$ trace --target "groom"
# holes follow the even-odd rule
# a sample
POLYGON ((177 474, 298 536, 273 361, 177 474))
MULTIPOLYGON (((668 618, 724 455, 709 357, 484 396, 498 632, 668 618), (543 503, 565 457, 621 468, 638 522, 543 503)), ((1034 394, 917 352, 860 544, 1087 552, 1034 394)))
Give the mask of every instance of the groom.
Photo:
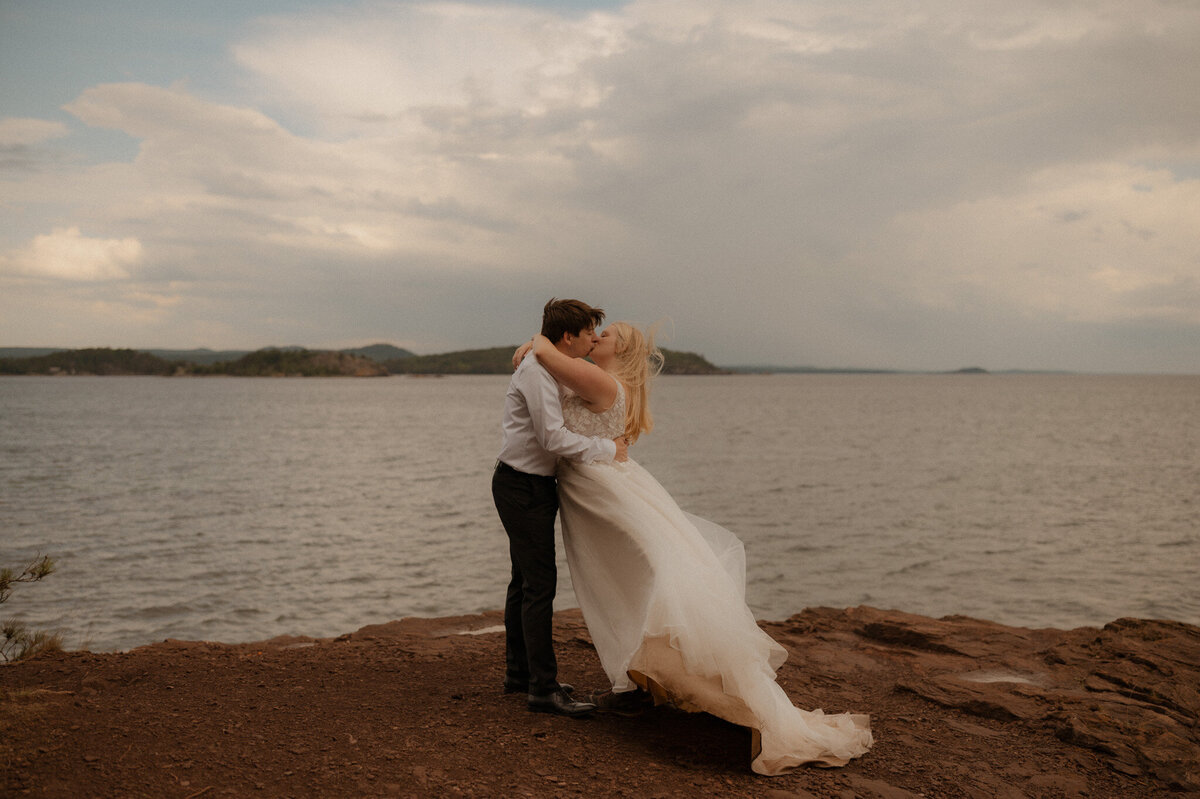
MULTIPOLYGON (((554 532, 558 503, 554 468, 559 457, 582 462, 627 460, 624 441, 586 437, 565 429, 561 406, 561 388, 535 357, 525 357, 517 368, 508 387, 502 424, 503 442, 492 480, 493 499, 508 537, 512 572, 505 605, 506 649, 505 693, 527 692, 529 710, 581 717, 597 708, 594 704, 573 700, 569 688, 559 684, 552 638, 552 613, 557 581, 554 532)), ((605 313, 577 300, 551 300, 544 306, 541 332, 565 355, 586 357, 598 341, 595 330, 605 313)))

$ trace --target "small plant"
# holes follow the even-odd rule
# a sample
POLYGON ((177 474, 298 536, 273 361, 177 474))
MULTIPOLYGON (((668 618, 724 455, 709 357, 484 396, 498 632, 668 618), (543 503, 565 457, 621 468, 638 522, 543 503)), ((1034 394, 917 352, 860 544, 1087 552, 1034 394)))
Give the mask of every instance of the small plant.
MULTIPOLYGON (((31 631, 22 623, 14 619, 4 620, 0 628, 0 662, 16 661, 44 652, 62 651, 62 636, 41 631, 31 631)), ((8 599, 16 583, 29 583, 39 581, 55 571, 54 561, 48 556, 41 556, 29 563, 18 573, 10 568, 0 568, 0 604, 8 599)))

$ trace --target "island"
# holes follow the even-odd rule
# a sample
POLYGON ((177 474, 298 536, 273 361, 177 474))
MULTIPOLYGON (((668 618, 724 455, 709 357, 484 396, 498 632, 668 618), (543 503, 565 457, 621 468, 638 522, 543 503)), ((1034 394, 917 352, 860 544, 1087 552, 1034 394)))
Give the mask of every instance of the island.
MULTIPOLYGON (((198 350, 144 350, 101 348, 66 350, 36 350, 34 355, 18 348, 0 350, 0 375, 117 376, 144 375, 167 376, 310 377, 379 377, 391 375, 449 375, 512 374, 511 358, 517 345, 420 356, 389 344, 376 344, 365 347, 338 351, 312 350, 300 347, 270 347, 250 352, 198 350)), ((704 375, 725 373, 699 354, 663 349, 664 360, 663 375, 704 375)))

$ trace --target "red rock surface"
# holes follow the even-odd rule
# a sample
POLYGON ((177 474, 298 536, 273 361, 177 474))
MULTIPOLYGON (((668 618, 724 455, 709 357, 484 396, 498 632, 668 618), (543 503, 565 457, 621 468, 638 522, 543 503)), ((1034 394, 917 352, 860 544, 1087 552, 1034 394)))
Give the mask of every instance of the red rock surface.
MULTIPOLYGON (((288 638, 238 645, 170 641, 122 653, 66 652, 0 668, 0 796, 104 797, 593 796, 666 797, 702 796, 897 799, 908 797, 1200 797, 1200 629, 1181 623, 1122 619, 1101 629, 1027 630, 961 617, 934 619, 862 607, 848 610, 814 609, 762 626, 791 652, 778 680, 799 706, 870 712, 877 744, 868 755, 841 769, 806 768, 770 779, 749 771, 749 732, 709 717, 657 707, 634 719, 600 715, 581 721, 528 713, 519 697, 501 695, 503 644, 499 615, 391 622, 331 640, 288 638)), ((555 616, 561 676, 582 688, 603 686, 604 678, 577 610, 555 616)))

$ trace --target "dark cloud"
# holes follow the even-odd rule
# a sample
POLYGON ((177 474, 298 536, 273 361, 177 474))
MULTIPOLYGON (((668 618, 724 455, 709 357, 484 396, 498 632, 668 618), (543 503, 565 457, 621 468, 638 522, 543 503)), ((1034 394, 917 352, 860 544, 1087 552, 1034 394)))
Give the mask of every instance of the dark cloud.
MULTIPOLYGON (((46 181, 34 173, 7 183, 30 228, 34 208, 45 209, 43 233, 68 218, 94 240, 138 240, 144 256, 123 285, 95 286, 69 298, 79 344, 116 329, 124 306, 128 335, 162 347, 393 341, 421 352, 513 343, 526 337, 548 296, 578 296, 638 323, 670 318, 676 345, 722 362, 949 369, 970 365, 999 368, 1197 371, 1200 348, 1184 346, 1200 329, 1200 300, 1195 287, 1200 154, 1199 9, 1164 1, 1130 7, 1116 0, 1080 6, 934 3, 913 14, 881 2, 833 8, 806 2, 751 7, 731 1, 702 6, 650 1, 588 15, 514 6, 378 3, 303 11, 258 21, 229 45, 242 72, 222 95, 135 83, 95 85, 66 107, 84 122, 137 137, 137 158, 46 181)), ((0 334, 42 344, 34 317, 0 323, 0 334)), ((32 236, 6 242, 10 260, 32 236)), ((20 304, 24 284, 2 287, 20 304)))

